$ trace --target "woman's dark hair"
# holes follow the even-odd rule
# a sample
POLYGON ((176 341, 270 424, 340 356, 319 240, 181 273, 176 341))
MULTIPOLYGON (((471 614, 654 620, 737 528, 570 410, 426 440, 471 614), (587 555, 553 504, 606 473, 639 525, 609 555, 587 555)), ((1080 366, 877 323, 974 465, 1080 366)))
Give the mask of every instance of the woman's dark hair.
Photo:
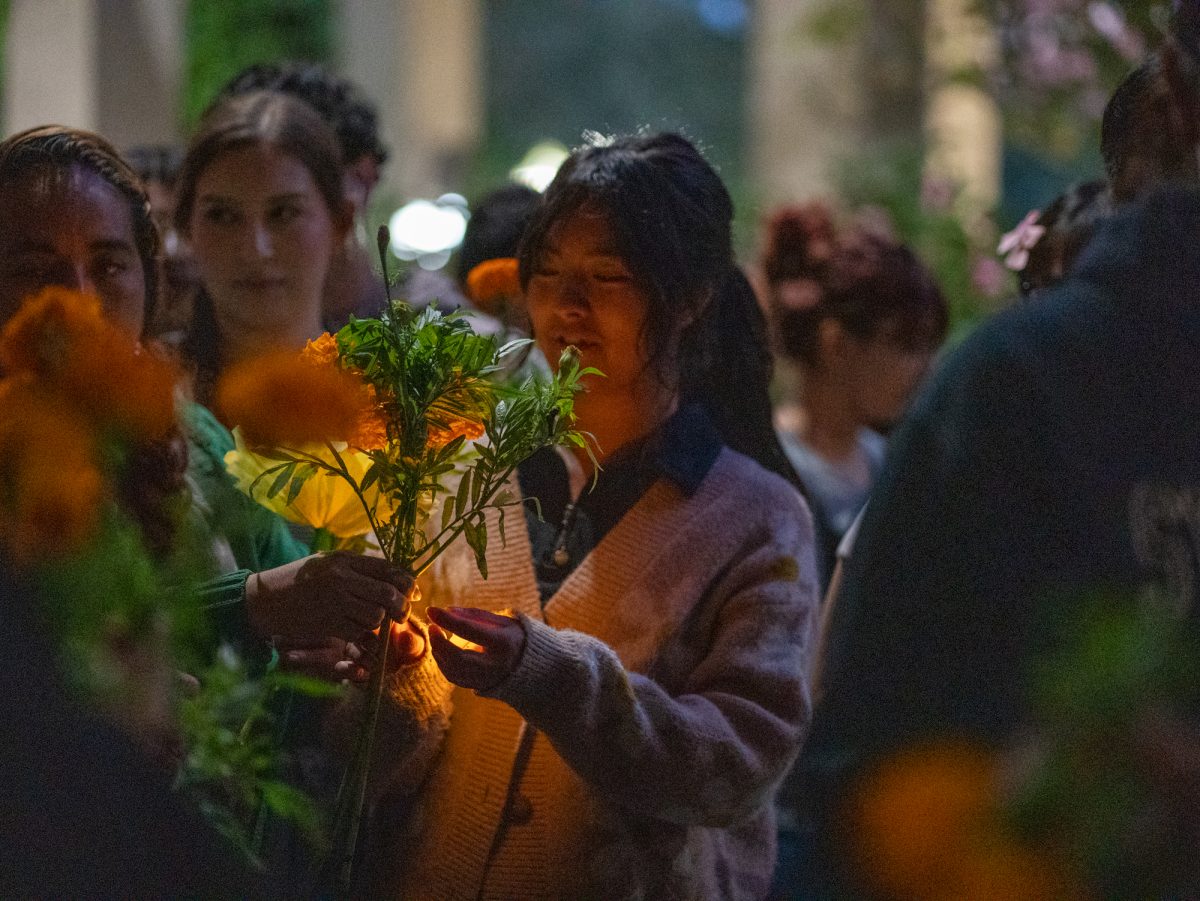
POLYGON ((1064 278, 1099 226, 1112 213, 1107 181, 1095 180, 1076 185, 1055 199, 1037 218, 1036 224, 1047 230, 1030 250, 1028 260, 1019 273, 1019 283, 1021 294, 1026 297, 1035 292, 1052 286, 1064 278))
POLYGON ((818 204, 781 208, 769 219, 767 248, 762 263, 770 291, 770 309, 779 350, 784 356, 811 366, 819 365, 819 326, 824 319, 836 319, 848 333, 862 340, 872 339, 885 327, 894 328, 891 338, 908 350, 934 350, 944 338, 948 328, 947 304, 932 275, 909 248, 874 230, 858 225, 839 231, 827 209, 818 204))
POLYGON ((52 125, 33 128, 17 134, 0 143, 0 186, 15 184, 33 175, 48 174, 53 178, 66 177, 72 167, 78 166, 100 177, 129 204, 135 247, 141 262, 146 290, 145 307, 145 323, 150 323, 158 296, 158 271, 160 239, 152 218, 149 199, 139 178, 107 140, 89 131, 52 125))
MULTIPOLYGON (((202 175, 217 158, 230 151, 262 143, 301 162, 309 172, 333 219, 340 219, 345 209, 342 162, 335 135, 311 106, 282 92, 258 91, 231 97, 209 108, 190 144, 179 171, 176 187, 175 225, 183 233, 188 234, 196 199, 197 186, 202 175)), ((217 372, 220 339, 211 297, 202 289, 195 299, 193 318, 184 347, 185 354, 197 365, 197 397, 203 402, 207 397, 217 372)))
POLYGON ((491 259, 513 257, 517 254, 523 234, 542 198, 534 189, 518 184, 508 184, 489 192, 473 206, 459 251, 456 274, 460 284, 464 285, 471 270, 481 263, 491 259))
POLYGON ((1121 205, 1137 199, 1155 185, 1167 182, 1196 183, 1200 178, 1197 155, 1200 150, 1200 5, 1191 0, 1178 5, 1168 30, 1167 39, 1119 84, 1104 110, 1101 133, 1101 150, 1114 204, 1121 205))
POLYGON ((519 252, 520 278, 525 288, 552 244, 558 227, 583 209, 603 214, 612 232, 617 251, 649 302, 642 340, 649 362, 662 383, 678 388, 682 401, 704 403, 727 444, 798 484, 781 451, 771 422, 768 390, 770 367, 758 304, 732 260, 731 223, 734 206, 720 177, 691 143, 678 134, 657 132, 597 141, 576 149, 560 168, 527 230, 519 252))
POLYGON ((334 75, 320 65, 309 62, 256 63, 242 71, 222 88, 216 100, 217 105, 230 98, 257 91, 275 91, 296 97, 312 106, 333 130, 339 143, 344 162, 349 165, 367 154, 380 166, 388 159, 388 153, 379 135, 378 116, 374 106, 352 82, 334 75))

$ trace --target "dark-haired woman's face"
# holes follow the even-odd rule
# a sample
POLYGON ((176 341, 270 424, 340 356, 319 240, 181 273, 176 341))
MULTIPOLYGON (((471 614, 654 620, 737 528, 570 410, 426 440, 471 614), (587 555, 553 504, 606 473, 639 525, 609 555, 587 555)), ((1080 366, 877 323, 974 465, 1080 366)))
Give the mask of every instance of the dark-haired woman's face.
POLYGON ((574 345, 580 349, 583 364, 599 369, 606 377, 590 387, 593 392, 639 392, 651 379, 641 337, 647 314, 647 300, 618 251, 607 218, 585 209, 559 223, 550 233, 542 258, 535 267, 527 289, 527 301, 534 337, 547 359, 554 365, 567 345, 574 345))
POLYGON ((311 172, 300 160, 263 143, 228 150, 215 158, 199 175, 188 231, 195 258, 222 329, 293 340, 297 324, 319 323, 323 289, 331 259, 342 233, 311 172))
POLYGON ((48 286, 62 286, 98 296, 109 320, 136 339, 142 334, 147 297, 143 262, 138 253, 129 201, 96 172, 77 166, 64 173, 35 173, 24 181, 7 185, 0 194, 0 326, 9 320, 25 298, 48 286))

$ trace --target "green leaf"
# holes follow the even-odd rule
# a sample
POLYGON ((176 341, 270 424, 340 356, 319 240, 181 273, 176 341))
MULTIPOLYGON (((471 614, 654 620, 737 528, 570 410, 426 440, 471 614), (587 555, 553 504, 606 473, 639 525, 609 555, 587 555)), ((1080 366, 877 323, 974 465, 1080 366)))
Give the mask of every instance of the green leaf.
POLYGON ((359 487, 359 492, 364 493, 379 480, 381 471, 380 464, 377 460, 367 471, 364 476, 361 484, 359 487))
POLYGON ((446 529, 450 522, 453 520, 456 507, 456 498, 452 495, 448 495, 445 500, 443 506, 439 529, 439 531, 446 529))
POLYGON ((478 507, 482 490, 484 486, 485 479, 480 477, 481 474, 477 468, 473 473, 471 488, 471 507, 478 507))
POLYGON ((498 530, 502 545, 506 547, 507 543, 505 529, 505 523, 506 511, 504 507, 498 507, 498 530))
POLYGON ((292 462, 282 467, 280 471, 276 476, 267 492, 266 497, 269 499, 273 498, 281 492, 291 479, 295 471, 296 463, 292 462))
POLYGON ((306 483, 317 471, 317 467, 312 463, 299 465, 293 477, 288 486, 288 492, 286 498, 286 503, 290 504, 294 502, 303 487, 306 483))
POLYGON ((465 513, 468 508, 467 504, 470 496, 470 490, 473 472, 469 469, 464 472, 458 488, 456 499, 456 505, 460 514, 465 513))
POLYGON ((468 521, 465 526, 464 533, 468 544, 474 553, 478 570, 485 580, 488 576, 488 572, 486 559, 487 531, 482 514, 479 514, 479 519, 474 522, 468 521))

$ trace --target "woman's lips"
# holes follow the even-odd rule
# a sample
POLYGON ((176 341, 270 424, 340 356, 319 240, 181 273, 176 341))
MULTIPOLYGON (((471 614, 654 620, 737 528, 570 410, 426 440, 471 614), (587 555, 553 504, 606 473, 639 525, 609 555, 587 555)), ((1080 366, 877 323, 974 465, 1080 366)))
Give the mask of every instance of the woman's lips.
POLYGON ((239 289, 247 291, 269 291, 282 289, 286 284, 286 280, 281 277, 254 277, 235 280, 234 285, 239 289))

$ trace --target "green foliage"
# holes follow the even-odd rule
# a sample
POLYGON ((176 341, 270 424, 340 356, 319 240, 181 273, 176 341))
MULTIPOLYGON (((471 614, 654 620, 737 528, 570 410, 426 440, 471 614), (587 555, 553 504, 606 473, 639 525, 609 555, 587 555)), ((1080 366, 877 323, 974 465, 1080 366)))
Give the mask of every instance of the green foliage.
MULTIPOLYGON (((431 306, 418 313, 397 302, 378 319, 354 320, 336 334, 342 364, 360 373, 380 398, 388 439, 386 448, 368 452, 373 462, 360 484, 354 483, 343 465, 341 472, 366 502, 365 491, 376 484, 390 499, 398 515, 384 520, 369 512, 381 548, 390 560, 415 572, 422 572, 461 534, 475 551, 481 572, 485 572, 486 530, 483 526, 485 509, 513 504, 497 495, 520 461, 547 444, 570 442, 585 446, 583 438, 571 430, 573 397, 581 388, 580 379, 594 371, 580 371, 575 356, 565 355, 558 376, 545 380, 533 376, 518 387, 504 387, 495 380, 505 372, 507 362, 529 342, 515 341, 498 348, 495 338, 475 334, 466 319, 455 313, 445 315, 431 306), (428 511, 435 507, 451 476, 458 476, 458 489, 443 501, 440 529, 424 530, 428 511), (465 454, 467 437, 487 437, 465 454)), ((282 470, 272 490, 281 492, 289 477, 307 477, 296 470, 282 470)), ((315 467, 329 466, 309 457, 315 467)))
POLYGON ((188 0, 186 23, 186 72, 183 106, 184 123, 190 130, 223 85, 250 64, 295 59, 323 62, 331 58, 333 47, 333 1, 327 0, 188 0))
POLYGON ((245 662, 227 646, 223 646, 214 663, 202 673, 199 692, 181 703, 181 724, 188 752, 177 776, 177 787, 191 795, 212 824, 251 862, 257 862, 258 835, 265 817, 272 816, 294 823, 316 848, 324 844, 324 828, 317 805, 308 795, 283 781, 281 770, 284 762, 278 749, 276 716, 271 701, 279 701, 281 691, 289 690, 315 697, 333 697, 340 694, 340 687, 316 680, 283 674, 273 669, 260 679, 252 677, 245 662))
POLYGON ((1058 845, 1105 898, 1188 896, 1188 874, 1194 871, 1194 851, 1190 850, 1187 819, 1195 814, 1169 783, 1155 776, 1154 745, 1146 736, 1158 723, 1183 721, 1200 705, 1200 646, 1184 621, 1163 606, 1135 597, 1099 596, 1080 603, 1065 602, 1055 609, 1071 611, 1049 629, 1051 650, 1040 662, 1033 679, 1036 738, 1013 809, 1015 821, 1030 842, 1058 845))

